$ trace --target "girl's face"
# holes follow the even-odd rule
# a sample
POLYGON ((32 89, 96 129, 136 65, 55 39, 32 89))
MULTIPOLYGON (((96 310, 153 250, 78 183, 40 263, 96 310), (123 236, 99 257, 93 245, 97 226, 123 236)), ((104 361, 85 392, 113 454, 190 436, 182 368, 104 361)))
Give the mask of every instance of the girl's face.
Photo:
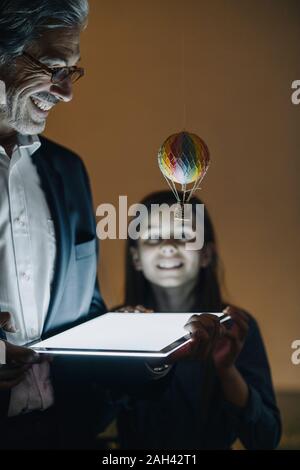
POLYGON ((184 238, 180 239, 179 236, 182 232, 182 222, 175 219, 170 228, 169 223, 164 222, 164 213, 160 219, 159 212, 152 211, 148 227, 142 227, 141 231, 141 235, 136 248, 132 248, 132 255, 134 264, 136 269, 142 271, 146 279, 152 283, 164 287, 177 287, 193 281, 198 277, 200 269, 208 264, 209 260, 205 249, 199 250, 186 250, 185 244, 194 241, 194 235, 191 227, 185 227, 183 234, 184 238))

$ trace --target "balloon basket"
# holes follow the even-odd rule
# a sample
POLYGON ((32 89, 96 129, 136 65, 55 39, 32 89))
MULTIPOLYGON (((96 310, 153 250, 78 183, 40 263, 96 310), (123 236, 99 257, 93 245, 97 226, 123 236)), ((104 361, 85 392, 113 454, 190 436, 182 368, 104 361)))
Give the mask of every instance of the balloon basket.
POLYGON ((174 216, 174 218, 175 220, 188 221, 190 220, 190 218, 186 216, 185 212, 185 208, 183 203, 178 203, 175 209, 174 216))

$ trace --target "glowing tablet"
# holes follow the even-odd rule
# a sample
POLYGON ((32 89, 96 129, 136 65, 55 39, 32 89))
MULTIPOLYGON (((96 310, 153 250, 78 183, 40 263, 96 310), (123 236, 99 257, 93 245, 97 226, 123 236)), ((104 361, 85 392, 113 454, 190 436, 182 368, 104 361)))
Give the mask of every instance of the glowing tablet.
MULTIPOLYGON (((40 353, 68 355, 113 356, 154 357, 166 357, 189 341, 191 335, 183 328, 192 314, 180 313, 130 313, 110 312, 60 333, 42 341, 31 344, 31 348, 40 353)), ((223 321, 229 317, 221 313, 213 313, 223 321)))

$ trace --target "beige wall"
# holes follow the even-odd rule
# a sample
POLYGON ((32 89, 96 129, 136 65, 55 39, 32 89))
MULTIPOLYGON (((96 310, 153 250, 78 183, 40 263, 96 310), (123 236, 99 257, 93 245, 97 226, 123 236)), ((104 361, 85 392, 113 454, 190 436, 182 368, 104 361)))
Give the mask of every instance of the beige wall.
MULTIPOLYGON (((169 134, 181 130, 183 113, 181 59, 183 24, 185 27, 187 128, 205 139, 211 151, 212 163, 200 194, 208 205, 216 225, 222 257, 226 268, 226 282, 232 301, 246 308, 256 316, 262 328, 272 365, 275 384, 279 387, 300 388, 300 367, 290 364, 291 342, 300 337, 299 285, 299 188, 300 106, 292 106, 290 98, 292 81, 300 78, 299 46, 300 34, 300 3, 296 0, 91 0, 91 14, 88 28, 82 38, 82 63, 86 68, 86 77, 75 86, 76 98, 69 105, 62 105, 50 116, 46 135, 78 152, 84 159, 91 177, 95 205, 105 202, 117 202, 118 195, 127 194, 130 203, 138 201, 145 193, 167 186, 158 170, 156 161, 157 149, 169 134)), ((109 306, 122 302, 123 272, 123 241, 104 241, 102 245, 100 274, 103 294, 109 306)))

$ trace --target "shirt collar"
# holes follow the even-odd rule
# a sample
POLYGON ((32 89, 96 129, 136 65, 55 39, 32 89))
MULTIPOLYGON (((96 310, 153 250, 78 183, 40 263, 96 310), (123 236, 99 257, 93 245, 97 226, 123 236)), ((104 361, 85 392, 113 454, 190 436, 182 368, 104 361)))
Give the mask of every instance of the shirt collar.
POLYGON ((17 139, 17 145, 20 149, 22 148, 27 149, 29 154, 32 155, 41 145, 40 139, 39 139, 38 135, 26 135, 18 134, 17 139))
MULTIPOLYGON (((30 156, 33 155, 36 151, 41 145, 40 139, 39 139, 38 135, 27 135, 17 134, 17 141, 16 146, 13 153, 15 152, 16 148, 16 147, 20 149, 27 149, 27 151, 30 156)), ((5 155, 6 155, 6 153, 4 147, 0 145, 0 154, 5 155)))

